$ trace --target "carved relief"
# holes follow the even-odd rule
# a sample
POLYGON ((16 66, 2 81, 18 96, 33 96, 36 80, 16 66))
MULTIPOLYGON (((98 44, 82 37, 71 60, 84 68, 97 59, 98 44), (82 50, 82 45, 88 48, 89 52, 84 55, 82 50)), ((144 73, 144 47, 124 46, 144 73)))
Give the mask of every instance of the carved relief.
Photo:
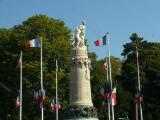
POLYGON ((90 65, 88 58, 84 57, 86 58, 78 57, 76 58, 72 58, 72 68, 77 68, 75 67, 80 68, 89 69, 89 63, 90 65))

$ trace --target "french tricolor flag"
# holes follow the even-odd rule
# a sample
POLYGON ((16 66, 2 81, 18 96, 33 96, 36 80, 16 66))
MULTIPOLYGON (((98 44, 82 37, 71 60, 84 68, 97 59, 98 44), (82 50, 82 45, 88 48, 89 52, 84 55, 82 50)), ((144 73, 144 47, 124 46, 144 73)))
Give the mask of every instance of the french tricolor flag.
POLYGON ((40 47, 40 40, 38 39, 32 39, 32 40, 25 42, 25 48, 36 47, 40 47))
POLYGON ((95 46, 99 46, 106 45, 106 35, 102 37, 102 41, 101 39, 99 40, 97 40, 93 43, 95 43, 95 46))

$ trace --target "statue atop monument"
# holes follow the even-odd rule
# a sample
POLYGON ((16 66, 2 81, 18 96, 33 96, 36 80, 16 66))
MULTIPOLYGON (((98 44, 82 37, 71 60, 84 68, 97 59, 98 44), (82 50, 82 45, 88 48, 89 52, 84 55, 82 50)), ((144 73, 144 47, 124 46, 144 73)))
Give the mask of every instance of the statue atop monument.
POLYGON ((75 47, 77 48, 80 47, 85 46, 85 32, 86 26, 85 25, 85 21, 82 21, 80 25, 78 26, 77 27, 75 32, 74 35, 72 44, 74 48, 75 47))

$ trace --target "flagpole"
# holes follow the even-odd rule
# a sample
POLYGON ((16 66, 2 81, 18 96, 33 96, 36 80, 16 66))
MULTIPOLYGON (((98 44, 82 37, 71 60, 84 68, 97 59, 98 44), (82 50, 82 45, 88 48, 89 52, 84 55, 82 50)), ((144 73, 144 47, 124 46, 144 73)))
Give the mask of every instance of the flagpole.
POLYGON ((143 113, 142 108, 142 104, 140 102, 140 110, 141 120, 143 120, 143 113))
MULTIPOLYGON (((138 81, 138 88, 139 92, 141 92, 140 79, 139 65, 139 58, 137 57, 139 57, 138 53, 138 49, 136 45, 136 51, 137 63, 137 67, 138 81)), ((143 120, 143 116, 141 102, 140 104, 140 114, 141 120, 143 120)))
MULTIPOLYGON (((111 92, 112 90, 112 80, 111 67, 110 54, 110 50, 109 43, 110 45, 109 40, 109 33, 108 32, 106 36, 107 38, 108 53, 108 59, 109 67, 108 65, 109 69, 109 76, 111 87, 111 92)), ((112 104, 111 103, 112 111, 112 120, 114 120, 114 108, 112 104)))
POLYGON ((22 120, 22 51, 20 51, 20 120, 22 120))
POLYGON ((56 120, 58 120, 58 105, 57 107, 58 103, 58 82, 57 77, 58 67, 58 63, 56 58, 56 120))
MULTIPOLYGON (((110 113, 111 115, 110 110, 110 100, 109 99, 111 98, 108 98, 108 119, 111 120, 110 113)), ((109 69, 108 65, 109 67, 108 62, 106 57, 107 70, 106 68, 107 72, 107 82, 109 82, 108 72, 109 70, 109 69)))
POLYGON ((138 105, 139 104, 135 103, 136 107, 135 105, 135 109, 136 115, 135 113, 136 117, 136 120, 138 120, 138 105))
POLYGON ((109 120, 111 120, 110 113, 111 115, 110 108, 110 100, 108 98, 108 116, 109 120))
MULTIPOLYGON (((43 68, 42 59, 43 61, 42 54, 42 37, 40 37, 40 53, 41 67, 41 87, 42 97, 44 97, 43 94, 44 94, 43 83, 43 68)), ((41 104, 41 119, 44 120, 44 114, 43 105, 43 101, 41 104)))
POLYGON ((111 71, 111 67, 110 54, 110 50, 109 43, 110 45, 109 40, 109 33, 107 33, 106 38, 107 36, 107 40, 108 54, 108 63, 109 67, 108 65, 109 69, 109 76, 111 87, 111 91, 112 89, 112 78, 111 71))
POLYGON ((137 47, 136 45, 136 51, 137 63, 137 68, 138 80, 138 89, 140 93, 141 88, 140 84, 140 80, 139 67, 139 60, 138 55, 139 57, 137 47))

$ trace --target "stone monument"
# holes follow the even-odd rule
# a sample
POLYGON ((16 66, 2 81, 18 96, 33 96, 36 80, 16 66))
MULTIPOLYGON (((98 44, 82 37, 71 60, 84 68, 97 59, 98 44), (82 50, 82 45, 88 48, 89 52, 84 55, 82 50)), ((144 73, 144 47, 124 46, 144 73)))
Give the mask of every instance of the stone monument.
POLYGON ((72 56, 71 63, 71 71, 70 90, 70 100, 69 107, 65 114, 65 116, 66 120, 98 120, 97 116, 97 112, 95 107, 93 107, 93 105, 91 95, 90 76, 90 60, 88 57, 87 47, 85 43, 85 31, 86 27, 85 26, 85 22, 83 21, 77 28, 74 34, 73 39, 71 53, 71 58, 72 56))

